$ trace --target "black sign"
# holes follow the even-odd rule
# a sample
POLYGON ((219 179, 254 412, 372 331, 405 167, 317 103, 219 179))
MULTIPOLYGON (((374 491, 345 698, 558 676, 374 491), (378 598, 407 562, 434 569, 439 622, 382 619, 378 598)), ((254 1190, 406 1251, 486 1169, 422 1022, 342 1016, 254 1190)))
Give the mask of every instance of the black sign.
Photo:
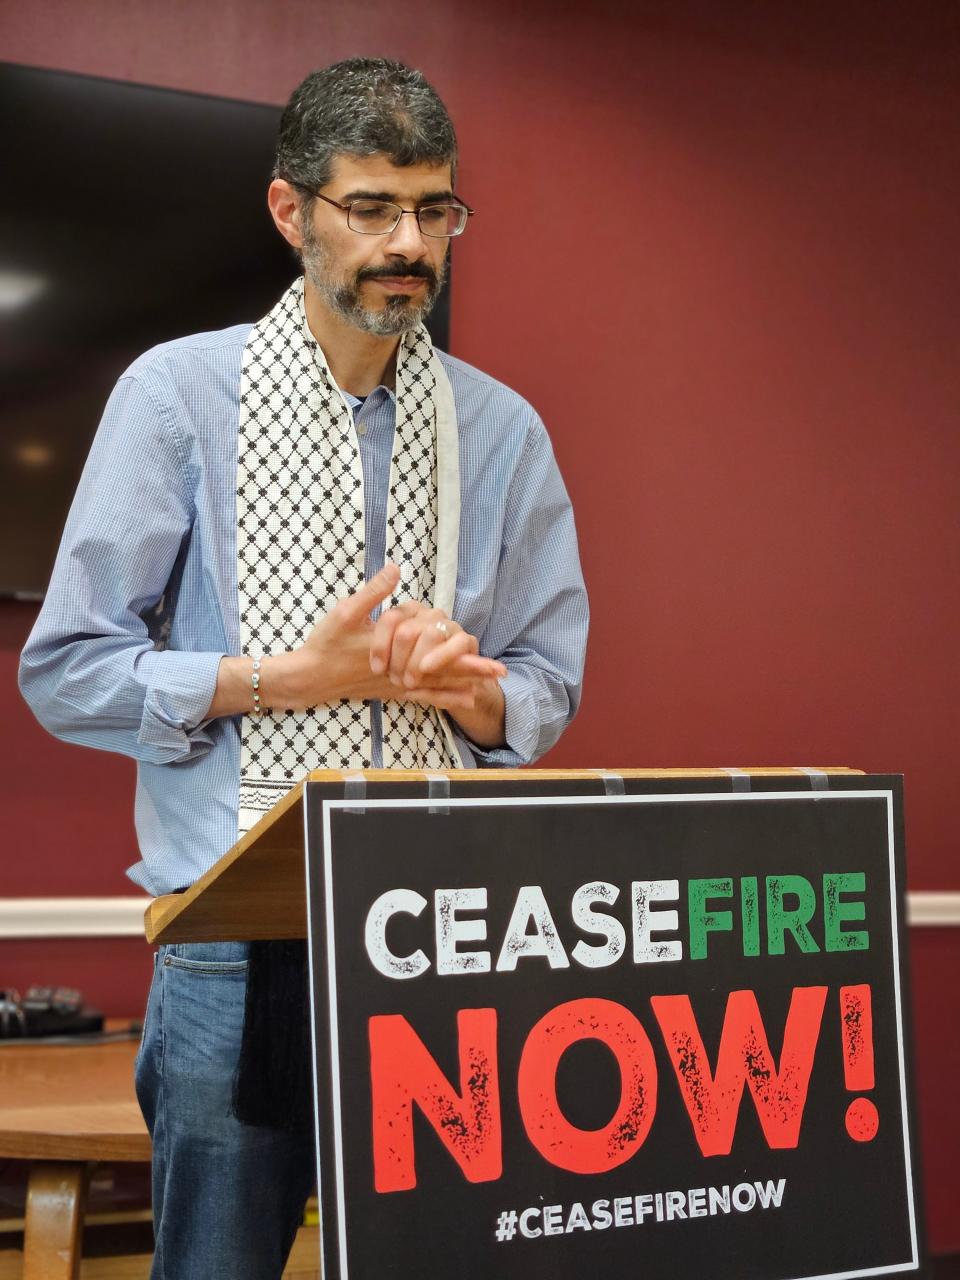
POLYGON ((608 1277, 798 1280, 917 1271, 920 1263, 905 1057, 899 780, 857 778, 825 791, 715 792, 716 779, 629 795, 539 794, 489 794, 461 784, 446 801, 380 787, 358 800, 310 783, 307 802, 323 1258, 327 1280, 608 1277))

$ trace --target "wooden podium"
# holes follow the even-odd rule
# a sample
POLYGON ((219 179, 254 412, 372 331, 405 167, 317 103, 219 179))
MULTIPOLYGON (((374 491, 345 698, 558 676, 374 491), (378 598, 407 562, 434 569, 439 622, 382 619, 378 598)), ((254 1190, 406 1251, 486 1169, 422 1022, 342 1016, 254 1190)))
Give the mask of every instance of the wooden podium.
POLYGON ((146 915, 146 936, 155 943, 308 938, 322 1270, 326 1280, 488 1280, 546 1280, 597 1273, 624 1280, 641 1265, 650 1280, 709 1274, 716 1280, 833 1280, 919 1271, 921 1252, 907 1046, 902 779, 845 768, 312 772, 186 892, 155 899, 146 915))
MULTIPOLYGON (((184 893, 160 896, 152 901, 145 914, 145 936, 151 944, 197 941, 296 939, 307 936, 304 869, 304 804, 306 783, 345 784, 348 780, 360 778, 372 787, 420 788, 432 776, 416 771, 386 770, 347 771, 317 770, 300 782, 242 839, 184 893)), ((454 785, 478 790, 500 782, 580 784, 604 795, 605 778, 664 780, 715 778, 733 783, 740 777, 806 779, 810 774, 857 775, 863 772, 843 766, 811 770, 789 767, 753 767, 740 769, 504 770, 449 770, 442 774, 454 785)))

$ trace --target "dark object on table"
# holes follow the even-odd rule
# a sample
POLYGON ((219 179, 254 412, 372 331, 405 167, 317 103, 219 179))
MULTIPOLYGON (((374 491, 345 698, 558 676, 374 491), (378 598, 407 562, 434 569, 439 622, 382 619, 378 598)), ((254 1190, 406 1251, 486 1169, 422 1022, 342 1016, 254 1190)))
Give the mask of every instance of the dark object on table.
POLYGON ((81 993, 73 988, 31 986, 22 1000, 15 989, 0 990, 0 1039, 19 1039, 55 1036, 88 1035, 102 1030, 104 1021, 102 1012, 84 1005, 81 993))

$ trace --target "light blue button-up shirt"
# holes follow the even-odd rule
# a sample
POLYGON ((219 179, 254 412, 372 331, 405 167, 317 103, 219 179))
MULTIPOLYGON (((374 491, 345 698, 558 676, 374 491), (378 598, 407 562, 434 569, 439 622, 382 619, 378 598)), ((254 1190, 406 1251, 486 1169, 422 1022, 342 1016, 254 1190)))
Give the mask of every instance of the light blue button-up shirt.
MULTIPOLYGON (((203 720, 215 689, 220 658, 240 652, 236 546, 236 485, 240 366, 249 324, 169 342, 144 354, 122 376, 108 401, 67 522, 45 602, 21 658, 20 688, 42 725, 67 742, 124 753, 138 761, 135 816, 141 859, 127 873, 152 895, 188 886, 237 840, 241 717, 203 720)), ((579 703, 588 615, 570 505, 543 424, 521 396, 462 362, 439 352, 451 382, 458 421, 461 511, 454 619, 479 639, 480 652, 505 663, 505 747, 486 751, 459 739, 464 765, 515 766, 535 759, 553 745, 579 703)), ((364 475, 367 578, 383 565, 388 481, 395 417, 394 396, 381 386, 362 403, 350 396, 364 475)), ((383 748, 376 706, 373 715, 374 760, 383 748)))

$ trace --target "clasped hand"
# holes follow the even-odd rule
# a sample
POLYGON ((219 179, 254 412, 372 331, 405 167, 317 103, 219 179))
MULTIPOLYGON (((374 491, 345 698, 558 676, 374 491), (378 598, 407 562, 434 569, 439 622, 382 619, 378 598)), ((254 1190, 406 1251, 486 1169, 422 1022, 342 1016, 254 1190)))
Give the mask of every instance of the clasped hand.
POLYGON ((505 665, 479 655, 477 640, 440 610, 411 600, 385 610, 374 623, 369 614, 392 595, 400 580, 400 570, 390 563, 356 592, 338 601, 313 629, 298 652, 305 663, 301 676, 305 706, 337 698, 390 699, 434 706, 455 714, 473 711, 484 692, 507 674, 505 665))

